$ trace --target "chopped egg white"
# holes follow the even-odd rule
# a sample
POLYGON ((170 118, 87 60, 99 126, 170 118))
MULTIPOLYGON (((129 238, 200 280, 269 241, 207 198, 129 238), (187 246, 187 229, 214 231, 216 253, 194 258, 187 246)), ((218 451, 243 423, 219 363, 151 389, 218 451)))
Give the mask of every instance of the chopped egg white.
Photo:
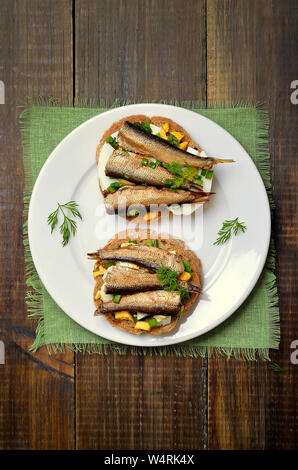
POLYGON ((163 326, 171 323, 171 316, 170 316, 157 315, 152 318, 155 318, 157 320, 160 326, 163 326))
POLYGON ((149 315, 146 313, 138 312, 136 313, 137 319, 137 320, 141 320, 149 315))

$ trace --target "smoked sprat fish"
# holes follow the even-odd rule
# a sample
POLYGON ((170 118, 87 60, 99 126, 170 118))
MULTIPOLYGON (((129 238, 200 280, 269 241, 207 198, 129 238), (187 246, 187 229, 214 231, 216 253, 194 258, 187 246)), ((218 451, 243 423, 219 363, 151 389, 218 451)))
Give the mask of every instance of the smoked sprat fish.
MULTIPOLYGON (((105 291, 107 294, 111 293, 126 292, 145 291, 161 289, 163 284, 156 273, 151 273, 145 270, 135 270, 128 267, 120 266, 111 266, 104 276, 105 287, 105 291)), ((179 281, 178 284, 180 288, 190 292, 200 292, 200 288, 185 281, 179 281)))
MULTIPOLYGON (((107 176, 119 178, 125 178, 136 183, 153 185, 160 187, 164 187, 169 185, 169 181, 173 181, 175 175, 162 166, 153 163, 154 167, 150 166, 150 157, 144 158, 144 157, 133 152, 128 152, 121 150, 115 150, 108 161, 105 168, 105 172, 107 176)), ((202 192, 202 187, 193 182, 185 180, 181 185, 180 188, 198 192, 202 192)))
POLYGON ((126 310, 134 312, 159 313, 165 313, 175 315, 180 312, 181 304, 181 299, 179 294, 163 290, 156 290, 158 291, 146 292, 142 292, 130 295, 123 295, 118 303, 111 301, 103 303, 99 306, 98 311, 100 313, 108 313, 126 310))
POLYGON ((212 169, 213 165, 217 163, 232 162, 233 160, 216 159, 209 157, 206 158, 194 155, 178 148, 174 146, 167 141, 155 135, 146 133, 126 120, 119 131, 117 138, 118 143, 124 148, 134 152, 140 153, 144 155, 149 155, 160 161, 169 163, 176 162, 182 164, 182 165, 186 163, 193 167, 205 169, 207 170, 212 169))
POLYGON ((170 253, 167 251, 156 247, 141 245, 131 245, 126 247, 121 247, 113 249, 100 249, 95 253, 91 253, 87 256, 93 257, 91 256, 97 255, 102 260, 112 260, 130 262, 143 266, 150 269, 155 270, 162 267, 166 267, 174 271, 181 273, 184 271, 184 265, 180 256, 170 253))

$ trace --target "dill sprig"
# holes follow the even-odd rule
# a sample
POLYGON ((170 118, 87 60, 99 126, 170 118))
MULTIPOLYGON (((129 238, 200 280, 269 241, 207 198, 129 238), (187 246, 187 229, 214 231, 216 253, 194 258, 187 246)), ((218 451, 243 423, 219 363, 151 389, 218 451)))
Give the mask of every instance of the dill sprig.
POLYGON ((59 228, 61 233, 63 237, 62 244, 63 247, 68 244, 71 233, 74 237, 77 227, 76 221, 67 216, 65 212, 67 210, 71 212, 74 217, 79 217, 82 221, 82 217, 77 209, 78 205, 75 201, 71 201, 64 204, 57 203, 58 205, 57 209, 51 213, 48 217, 48 223, 51 228, 51 234, 56 226, 58 222, 59 212, 61 211, 63 215, 63 221, 59 228))
POLYGON ((163 266, 157 269, 158 278, 161 282, 162 287, 166 290, 179 293, 181 299, 188 299, 190 295, 189 292, 179 286, 178 280, 179 272, 170 270, 169 268, 163 266))
POLYGON ((237 217, 236 219, 232 220, 228 220, 224 221, 222 227, 219 231, 218 233, 219 237, 217 239, 214 243, 214 245, 218 245, 223 244, 229 240, 232 234, 237 235, 239 231, 245 232, 247 228, 243 222, 239 222, 237 217))

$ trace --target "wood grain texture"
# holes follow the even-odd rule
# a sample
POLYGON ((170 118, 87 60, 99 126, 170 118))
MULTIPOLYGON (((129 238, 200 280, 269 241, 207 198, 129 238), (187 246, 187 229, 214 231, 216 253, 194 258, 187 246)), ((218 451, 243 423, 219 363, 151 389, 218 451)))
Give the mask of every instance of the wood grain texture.
POLYGON ((138 356, 110 354, 106 356, 87 356, 79 355, 76 372, 77 404, 77 449, 187 449, 204 448, 206 444, 206 386, 205 382, 206 364, 187 358, 138 356))
POLYGON ((252 449, 275 448, 293 449, 297 444, 297 368, 290 363, 290 342, 298 337, 297 324, 295 318, 297 295, 294 284, 298 276, 294 261, 296 249, 297 218, 296 195, 297 168, 295 152, 297 145, 297 108, 290 103, 290 83, 297 75, 295 52, 297 48, 297 37, 294 24, 297 19, 297 9, 294 2, 229 0, 225 1, 207 0, 207 64, 208 102, 220 100, 256 100, 264 102, 270 114, 270 143, 274 198, 276 203, 273 220, 273 233, 277 250, 277 270, 281 317, 281 350, 271 354, 273 360, 285 368, 281 373, 271 371, 266 363, 246 364, 220 359, 209 360, 209 422, 209 449, 252 449))
POLYGON ((296 1, 279 2, 275 0, 263 4, 263 10, 257 19, 257 32, 256 36, 259 47, 257 51, 257 99, 267 101, 271 117, 270 136, 270 144, 273 193, 276 205, 273 220, 273 230, 277 254, 277 270, 280 301, 281 329, 281 340, 280 351, 272 353, 272 359, 285 369, 282 373, 270 373, 267 395, 267 405, 265 410, 266 448, 281 449, 297 449, 298 439, 298 411, 297 407, 298 387, 298 366, 290 363, 291 341, 298 339, 297 307, 298 301, 297 279, 297 232, 298 228, 297 207, 297 186, 298 174, 297 168, 298 126, 298 105, 291 104, 290 95, 293 91, 290 87, 292 81, 298 78, 297 52, 298 46, 298 35, 297 30, 298 10, 296 1))
POLYGON ((27 350, 34 339, 34 322, 26 320, 24 263, 23 256, 22 229, 23 194, 24 180, 21 142, 18 123, 20 110, 17 106, 23 104, 27 97, 39 94, 46 96, 53 95, 60 99, 64 97, 72 97, 72 32, 71 1, 45 0, 37 2, 33 0, 5 1, 1 1, 0 29, 0 40, 1 54, 0 77, 5 84, 5 105, 0 105, 1 124, 0 133, 0 176, 1 182, 0 207, 0 339, 5 342, 6 364, 0 366, 0 449, 72 448, 74 441, 74 413, 73 354, 57 357, 50 357, 44 348, 34 356, 27 350))
MULTIPOLYGON (((139 100, 173 100, 204 99, 206 91, 205 76, 205 1, 140 1, 136 0, 118 1, 91 1, 81 0, 76 2, 76 98, 106 99, 109 104, 116 98, 139 100), (182 18, 187 18, 187 26, 177 37, 182 18), (192 59, 186 61, 186 54, 192 59)), ((103 357, 78 355, 76 372, 77 408, 77 449, 178 449, 205 448, 207 439, 206 378, 206 360, 185 358, 150 356, 145 358, 128 355, 120 357, 110 355, 103 357)))

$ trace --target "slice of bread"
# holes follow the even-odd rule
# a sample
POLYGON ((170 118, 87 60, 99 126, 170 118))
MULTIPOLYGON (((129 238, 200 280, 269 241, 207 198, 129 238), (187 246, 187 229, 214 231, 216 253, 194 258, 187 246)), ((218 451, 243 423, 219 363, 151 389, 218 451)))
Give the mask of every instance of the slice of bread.
MULTIPOLYGON (((190 250, 187 247, 183 241, 172 238, 158 237, 154 237, 154 239, 158 239, 160 248, 170 251, 175 250, 178 256, 180 255, 183 259, 189 260, 192 272, 191 284, 192 284, 202 289, 202 272, 201 263, 198 257, 190 250)), ((152 233, 144 231, 137 231, 132 234, 118 234, 105 245, 104 249, 114 249, 119 248, 122 243, 127 242, 131 239, 135 239, 139 245, 144 244, 147 239, 152 239, 152 233)), ((142 331, 135 328, 135 324, 128 320, 116 320, 113 314, 104 314, 105 317, 112 325, 130 333, 139 335, 142 331)), ((173 330, 177 325, 182 316, 177 315, 172 317, 170 324, 154 328, 152 328, 150 332, 146 332, 147 334, 156 335, 167 333, 173 330)), ((191 309, 198 297, 199 293, 190 293, 189 299, 182 301, 183 308, 183 317, 191 309)), ((103 284, 102 276, 96 277, 96 282, 94 290, 94 303, 97 309, 103 301, 101 300, 96 300, 96 295, 101 288, 103 284)), ((101 261, 98 257, 96 267, 98 270, 98 263, 107 269, 108 265, 107 261, 101 261)), ((99 315, 96 311, 95 315, 99 315)))

